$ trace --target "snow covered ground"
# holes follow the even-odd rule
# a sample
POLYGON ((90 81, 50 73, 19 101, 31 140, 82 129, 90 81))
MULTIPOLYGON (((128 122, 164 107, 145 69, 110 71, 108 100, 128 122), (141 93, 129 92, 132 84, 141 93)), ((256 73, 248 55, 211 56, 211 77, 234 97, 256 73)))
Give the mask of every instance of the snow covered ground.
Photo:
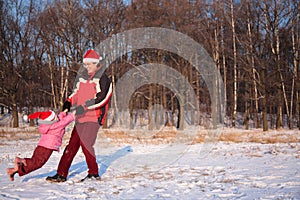
MULTIPOLYGON (((212 143, 199 143, 186 145, 174 143, 170 144, 116 143, 104 137, 101 131, 95 146, 102 182, 88 181, 81 183, 77 182, 86 175, 86 167, 83 154, 79 151, 72 165, 67 183, 49 183, 44 179, 50 175, 54 175, 62 152, 54 152, 44 167, 23 177, 15 176, 15 181, 11 182, 8 178, 6 172, 6 167, 12 167, 15 155, 22 157, 30 157, 39 139, 39 134, 25 133, 6 133, 2 131, 0 145, 0 199, 300 199, 300 142, 282 143, 274 143, 236 142, 220 141, 212 143)), ((298 130, 293 131, 281 130, 280 135, 300 135, 298 130)), ((66 134, 62 150, 66 144, 68 135, 66 134)))

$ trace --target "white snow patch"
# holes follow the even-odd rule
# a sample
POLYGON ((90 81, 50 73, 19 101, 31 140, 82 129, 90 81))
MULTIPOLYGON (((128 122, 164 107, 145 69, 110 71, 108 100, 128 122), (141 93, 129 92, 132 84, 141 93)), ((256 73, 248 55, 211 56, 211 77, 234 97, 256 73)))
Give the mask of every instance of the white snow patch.
POLYGON ((13 136, 6 134, 1 134, 0 151, 0 199, 300 199, 300 143, 274 143, 276 144, 215 142, 210 145, 210 151, 202 151, 208 146, 203 143, 190 145, 174 144, 161 144, 157 145, 145 144, 114 144, 102 137, 98 137, 95 148, 99 165, 99 172, 102 177, 102 181, 90 181, 79 183, 80 179, 86 176, 87 170, 84 157, 80 150, 76 156, 71 166, 68 181, 61 183, 50 183, 45 180, 47 176, 55 174, 58 163, 62 153, 54 152, 44 167, 22 177, 16 175, 14 183, 9 180, 6 173, 6 168, 11 167, 15 156, 30 157, 39 139, 39 134, 30 134, 18 133, 13 136))

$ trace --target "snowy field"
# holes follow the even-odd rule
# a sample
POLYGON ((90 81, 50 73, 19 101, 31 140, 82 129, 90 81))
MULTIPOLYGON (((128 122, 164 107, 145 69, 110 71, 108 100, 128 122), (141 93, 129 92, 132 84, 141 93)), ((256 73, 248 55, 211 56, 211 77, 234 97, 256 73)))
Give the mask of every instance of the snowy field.
MULTIPOLYGON (((11 182, 8 178, 6 172, 6 167, 12 167, 15 155, 22 157, 30 157, 39 139, 39 134, 33 133, 29 130, 12 133, 7 133, 7 130, 2 130, 0 146, 0 174, 1 178, 0 189, 0 199, 300 199, 300 154, 299 131, 282 130, 275 134, 288 138, 292 135, 296 138, 296 142, 263 143, 259 142, 242 142, 218 141, 211 143, 198 143, 185 145, 176 143, 160 144, 137 142, 127 143, 117 142, 104 136, 101 130, 95 146, 99 168, 99 172, 102 177, 102 182, 88 181, 81 183, 77 181, 86 176, 87 170, 82 152, 78 152, 71 167, 69 176, 67 181, 63 183, 51 183, 44 180, 47 176, 55 174, 62 151, 53 153, 50 159, 43 168, 22 177, 15 175, 15 181, 11 182)), ((70 133, 68 132, 65 136, 62 150, 66 144, 70 133)), ((253 137, 247 132, 244 137, 253 137)), ((227 129, 227 133, 233 132, 227 129)), ((268 131, 267 135, 273 133, 268 131)), ((237 132, 243 130, 233 130, 237 132)))

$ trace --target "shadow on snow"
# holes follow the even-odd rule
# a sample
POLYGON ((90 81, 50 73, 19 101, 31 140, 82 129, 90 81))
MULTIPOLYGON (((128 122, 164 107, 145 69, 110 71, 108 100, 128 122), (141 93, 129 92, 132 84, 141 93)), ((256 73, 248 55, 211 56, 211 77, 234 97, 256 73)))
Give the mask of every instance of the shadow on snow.
MULTIPOLYGON (((102 176, 106 171, 109 166, 116 160, 124 156, 133 151, 131 147, 132 146, 127 146, 118 150, 110 155, 106 156, 102 156, 100 155, 96 156, 97 161, 99 164, 99 175, 102 176)), ((87 171, 87 166, 85 161, 83 161, 72 165, 71 166, 69 170, 69 178, 71 178, 83 172, 87 171)), ((56 173, 56 171, 57 170, 46 173, 40 174, 33 176, 25 177, 22 182, 27 182, 32 179, 36 179, 45 178, 48 176, 50 176, 56 173)))

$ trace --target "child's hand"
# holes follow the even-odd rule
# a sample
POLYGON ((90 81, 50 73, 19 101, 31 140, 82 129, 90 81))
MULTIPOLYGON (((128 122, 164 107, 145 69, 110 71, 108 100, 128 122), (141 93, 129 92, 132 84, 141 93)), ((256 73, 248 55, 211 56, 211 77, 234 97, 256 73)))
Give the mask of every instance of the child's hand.
POLYGON ((68 111, 68 109, 65 109, 63 112, 67 113, 68 111))

